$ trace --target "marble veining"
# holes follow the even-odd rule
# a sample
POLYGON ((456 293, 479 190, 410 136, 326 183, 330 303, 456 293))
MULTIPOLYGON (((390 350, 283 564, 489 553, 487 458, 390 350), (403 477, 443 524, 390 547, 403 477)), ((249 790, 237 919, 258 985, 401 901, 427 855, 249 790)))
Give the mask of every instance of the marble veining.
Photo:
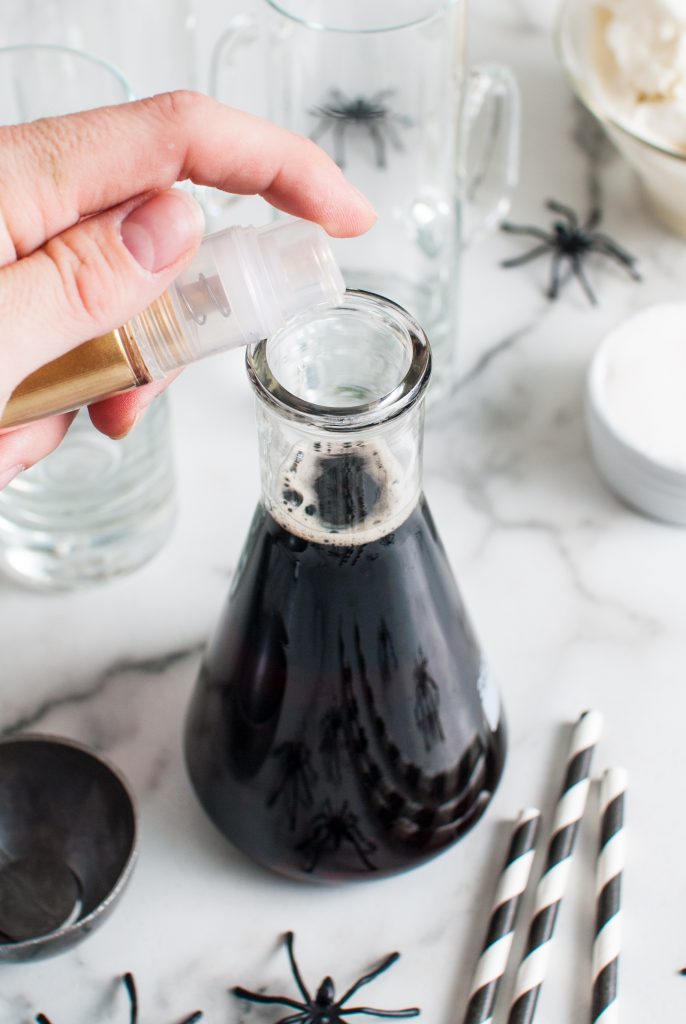
POLYGON ((36 707, 28 709, 22 716, 4 723, 0 731, 0 736, 8 736, 20 732, 37 731, 54 712, 76 710, 81 705, 95 700, 111 687, 115 687, 119 677, 131 674, 142 674, 148 676, 162 675, 178 662, 188 659, 202 652, 204 643, 139 660, 120 660, 109 666, 93 680, 89 682, 87 688, 78 692, 69 691, 41 701, 36 707))

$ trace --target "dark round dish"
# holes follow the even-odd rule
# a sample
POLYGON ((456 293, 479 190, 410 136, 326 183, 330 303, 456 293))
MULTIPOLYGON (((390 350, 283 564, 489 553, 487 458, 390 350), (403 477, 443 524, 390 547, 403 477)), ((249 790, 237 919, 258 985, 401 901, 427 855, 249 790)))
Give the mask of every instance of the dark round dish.
POLYGON ((33 734, 0 739, 0 962, 19 962, 54 955, 82 940, 106 919, 122 894, 133 868, 137 844, 136 812, 129 788, 118 772, 80 744, 61 738, 33 734))

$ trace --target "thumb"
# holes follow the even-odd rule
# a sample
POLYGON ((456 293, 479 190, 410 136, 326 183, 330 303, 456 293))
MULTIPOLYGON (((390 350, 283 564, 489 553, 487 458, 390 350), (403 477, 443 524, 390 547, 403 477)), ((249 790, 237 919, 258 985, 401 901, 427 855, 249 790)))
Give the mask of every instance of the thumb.
POLYGON ((143 199, 139 198, 77 223, 28 256, 0 270, 0 388, 8 394, 29 373, 77 345, 117 327, 146 307, 163 292, 198 248, 204 226, 200 206, 186 193, 175 188, 143 199))

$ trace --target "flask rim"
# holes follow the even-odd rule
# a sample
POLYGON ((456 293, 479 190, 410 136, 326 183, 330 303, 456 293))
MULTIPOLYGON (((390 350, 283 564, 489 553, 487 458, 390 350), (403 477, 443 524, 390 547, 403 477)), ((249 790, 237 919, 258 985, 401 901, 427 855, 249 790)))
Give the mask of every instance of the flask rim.
POLYGON ((309 310, 289 319, 286 325, 269 338, 249 345, 246 352, 246 368, 257 398, 287 418, 309 426, 331 431, 346 431, 385 423, 408 410, 423 398, 431 374, 431 353, 428 339, 423 329, 413 316, 392 300, 372 292, 348 289, 336 310, 355 312, 373 317, 401 334, 409 354, 409 364, 400 378, 392 388, 373 400, 354 405, 335 406, 308 401, 285 387, 276 376, 269 361, 269 346, 287 334, 314 323, 317 319, 331 315, 332 307, 309 310))

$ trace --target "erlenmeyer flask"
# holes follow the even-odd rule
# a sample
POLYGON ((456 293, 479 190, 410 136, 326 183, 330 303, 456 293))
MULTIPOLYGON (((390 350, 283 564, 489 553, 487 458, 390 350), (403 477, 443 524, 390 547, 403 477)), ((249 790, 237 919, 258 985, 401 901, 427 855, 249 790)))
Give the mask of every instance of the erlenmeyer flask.
POLYGON ((192 783, 209 816, 235 845, 264 865, 294 878, 325 881, 378 877, 414 867, 458 840, 485 810, 502 772, 505 741, 499 698, 467 616, 421 489, 423 399, 430 372, 429 348, 423 331, 406 312, 385 298, 349 291, 342 307, 301 315, 269 340, 248 350, 248 371, 256 395, 263 491, 222 618, 206 651, 186 726, 186 757, 192 783))

